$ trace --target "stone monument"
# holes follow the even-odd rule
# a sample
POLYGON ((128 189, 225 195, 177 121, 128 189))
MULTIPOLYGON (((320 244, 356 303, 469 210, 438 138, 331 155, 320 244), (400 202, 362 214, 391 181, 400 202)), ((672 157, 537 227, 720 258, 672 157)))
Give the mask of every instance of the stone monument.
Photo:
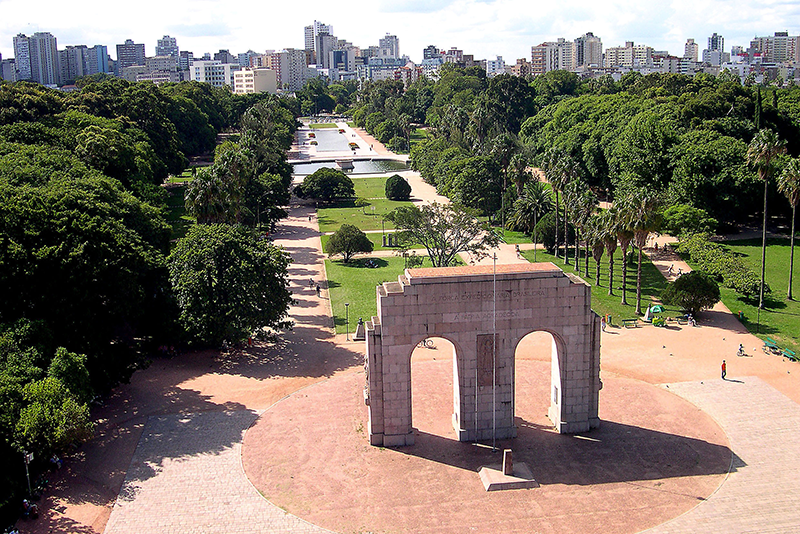
POLYGON ((365 401, 368 406, 370 443, 377 446, 400 446, 413 444, 411 405, 411 355, 418 343, 429 337, 440 337, 448 340, 455 346, 453 427, 458 440, 465 441, 511 438, 517 436, 514 421, 514 356, 519 341, 531 332, 546 331, 552 335, 550 419, 559 433, 583 432, 598 426, 598 394, 602 386, 599 375, 600 317, 591 310, 591 288, 579 277, 566 273, 551 263, 409 269, 395 281, 377 286, 377 315, 366 323, 365 401))

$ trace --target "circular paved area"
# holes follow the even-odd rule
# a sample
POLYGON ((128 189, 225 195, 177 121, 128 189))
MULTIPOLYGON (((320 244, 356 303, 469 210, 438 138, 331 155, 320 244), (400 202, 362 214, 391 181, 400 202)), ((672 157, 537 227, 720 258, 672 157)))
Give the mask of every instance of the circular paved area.
POLYGON ((252 484, 271 502, 311 523, 340 532, 418 532, 441 533, 482 532, 636 532, 685 513, 715 491, 729 470, 731 455, 724 433, 711 418, 686 401, 662 389, 634 380, 606 376, 601 394, 601 428, 578 437, 555 434, 546 415, 550 382, 550 362, 517 359, 517 421, 520 435, 514 440, 498 443, 498 449, 513 447, 515 460, 527 462, 541 488, 486 493, 476 472, 481 466, 502 461, 489 447, 455 441, 450 422, 453 392, 451 358, 429 358, 434 351, 427 351, 427 359, 414 356, 412 374, 416 444, 394 450, 368 445, 366 411, 361 393, 365 375, 360 370, 299 391, 267 410, 244 436, 243 467, 252 484))

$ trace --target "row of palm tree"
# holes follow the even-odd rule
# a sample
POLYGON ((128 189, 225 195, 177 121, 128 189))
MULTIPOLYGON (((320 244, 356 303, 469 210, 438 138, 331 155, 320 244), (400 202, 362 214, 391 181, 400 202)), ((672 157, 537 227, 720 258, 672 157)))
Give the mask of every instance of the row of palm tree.
MULTIPOLYGON (((605 210, 598 209, 598 199, 577 175, 577 167, 567 155, 551 152, 545 160, 545 171, 553 193, 542 182, 532 181, 525 184, 513 207, 509 225, 521 229, 532 236, 534 242, 538 242, 540 237, 535 234, 538 222, 543 216, 555 209, 555 254, 570 265, 570 251, 567 237, 570 225, 575 232, 573 261, 576 269, 581 273, 580 256, 580 245, 585 247, 583 270, 588 278, 590 256, 597 262, 596 285, 600 284, 599 266, 604 252, 609 256, 609 296, 614 294, 614 254, 619 243, 624 259, 627 255, 631 242, 635 244, 639 252, 637 263, 636 313, 641 314, 642 251, 650 234, 657 229, 660 222, 658 216, 659 196, 644 188, 632 188, 621 197, 613 208, 605 210)), ((627 262, 623 261, 622 284, 622 304, 627 304, 627 262)), ((537 254, 534 248, 534 262, 537 254)))
MULTIPOLYGON (((565 152, 555 149, 546 153, 541 167, 553 191, 537 180, 528 181, 523 187, 517 184, 519 195, 514 205, 508 224, 526 232, 537 242, 536 227, 541 217, 555 209, 555 255, 570 265, 568 232, 571 225, 575 233, 574 248, 574 262, 576 270, 581 271, 579 248, 582 241, 585 248, 585 275, 589 277, 589 256, 597 262, 596 283, 600 283, 599 267, 603 254, 607 254, 609 275, 608 294, 614 295, 614 254, 619 245, 623 259, 627 257, 630 245, 634 245, 638 251, 637 266, 636 312, 641 315, 642 251, 651 233, 657 231, 660 224, 659 213, 662 200, 656 192, 643 187, 632 187, 619 192, 614 208, 599 210, 597 199, 581 179, 577 163, 565 152)), ((765 186, 762 238, 761 290, 758 305, 763 308, 768 183, 775 170, 778 156, 785 151, 785 141, 780 140, 774 132, 765 129, 758 132, 749 145, 747 156, 748 162, 757 170, 765 186)), ((792 158, 778 177, 778 190, 786 196, 792 208, 788 299, 792 299, 795 222, 796 209, 800 202, 800 158, 792 158)), ((627 262, 622 262, 622 304, 626 304, 627 262)), ((516 161, 514 167, 525 168, 516 161)), ((538 260, 534 248, 534 261, 538 260)))

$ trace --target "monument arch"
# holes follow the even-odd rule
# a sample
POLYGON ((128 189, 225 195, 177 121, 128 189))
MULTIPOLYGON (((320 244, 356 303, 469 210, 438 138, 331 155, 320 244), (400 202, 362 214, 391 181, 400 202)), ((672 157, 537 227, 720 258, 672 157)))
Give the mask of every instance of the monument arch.
POLYGON ((454 345, 454 410, 452 418, 455 434, 460 441, 514 438, 515 354, 519 342, 532 331, 547 331, 552 337, 550 418, 558 432, 565 433, 582 432, 598 426, 599 364, 600 329, 599 318, 591 309, 590 287, 579 277, 566 273, 551 263, 409 269, 394 282, 387 282, 377 287, 378 313, 366 325, 366 374, 365 399, 368 406, 370 443, 381 446, 413 445, 411 383, 411 355, 418 343, 429 337, 442 337, 454 345))

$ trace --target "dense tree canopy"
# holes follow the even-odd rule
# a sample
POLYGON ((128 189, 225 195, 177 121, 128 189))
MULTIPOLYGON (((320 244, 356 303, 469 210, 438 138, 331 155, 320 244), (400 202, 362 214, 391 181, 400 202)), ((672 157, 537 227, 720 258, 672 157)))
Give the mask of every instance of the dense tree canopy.
POLYGON ((184 239, 180 239, 168 259, 170 277, 181 312, 181 321, 192 339, 217 347, 224 342, 238 342, 253 335, 262 328, 288 328, 286 316, 292 298, 288 288, 288 267, 290 259, 287 254, 245 227, 221 224, 195 225, 184 239))

